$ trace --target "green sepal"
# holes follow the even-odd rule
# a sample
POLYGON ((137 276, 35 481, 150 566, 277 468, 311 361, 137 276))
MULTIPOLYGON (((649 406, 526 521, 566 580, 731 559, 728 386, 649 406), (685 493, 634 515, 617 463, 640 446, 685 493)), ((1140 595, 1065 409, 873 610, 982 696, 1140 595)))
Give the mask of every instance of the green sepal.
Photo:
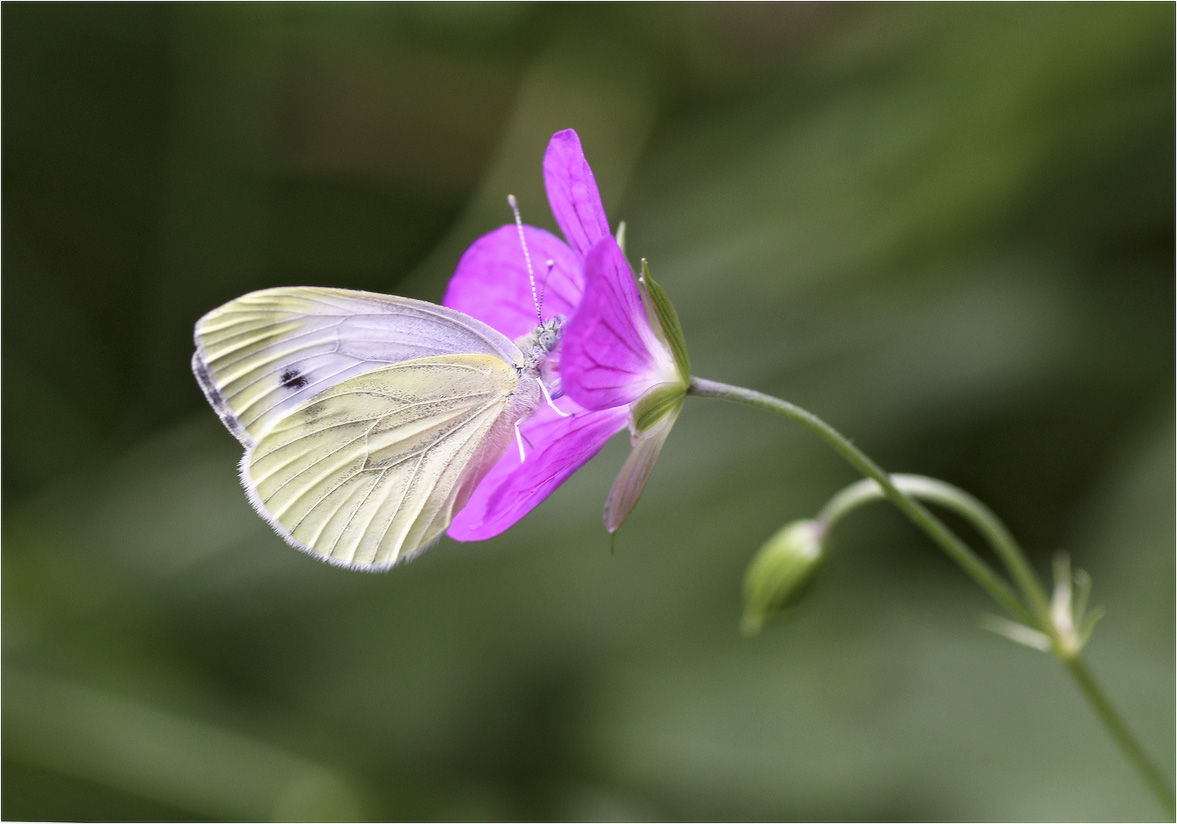
POLYGON ((652 310, 653 318, 656 322, 656 328, 669 347, 684 383, 690 382, 690 366, 683 331, 677 314, 666 293, 651 277, 646 259, 641 260, 641 276, 639 280, 647 307, 652 310))
POLYGON ((677 413, 682 406, 685 398, 686 384, 660 384, 648 391, 632 405, 631 412, 632 430, 636 437, 652 429, 667 416, 677 413))
POLYGON ((653 427, 632 436, 633 448, 608 495, 603 515, 606 529, 614 535, 635 507, 677 417, 681 400, 669 413, 662 416, 653 427))

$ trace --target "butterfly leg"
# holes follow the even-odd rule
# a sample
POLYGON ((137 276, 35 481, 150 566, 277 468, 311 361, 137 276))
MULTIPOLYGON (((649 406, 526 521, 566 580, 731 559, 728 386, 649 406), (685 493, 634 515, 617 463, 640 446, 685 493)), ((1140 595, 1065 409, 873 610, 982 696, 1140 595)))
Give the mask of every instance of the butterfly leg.
POLYGON ((514 424, 514 426, 521 464, 525 459, 526 455, 524 445, 525 438, 522 433, 520 427, 520 423, 517 419, 514 424))
POLYGON ((556 406, 544 380, 537 381, 547 403, 556 413, 562 417, 572 417, 574 413, 568 413, 561 410, 556 406))

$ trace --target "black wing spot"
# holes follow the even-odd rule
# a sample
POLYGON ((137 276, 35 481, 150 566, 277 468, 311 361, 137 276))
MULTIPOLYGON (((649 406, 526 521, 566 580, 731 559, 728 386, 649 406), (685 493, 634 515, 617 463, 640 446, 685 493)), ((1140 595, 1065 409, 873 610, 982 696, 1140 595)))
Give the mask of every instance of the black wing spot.
POLYGON ((303 389, 308 383, 307 378, 300 372, 296 369, 289 369, 281 375, 280 380, 282 386, 287 389, 296 390, 303 389))

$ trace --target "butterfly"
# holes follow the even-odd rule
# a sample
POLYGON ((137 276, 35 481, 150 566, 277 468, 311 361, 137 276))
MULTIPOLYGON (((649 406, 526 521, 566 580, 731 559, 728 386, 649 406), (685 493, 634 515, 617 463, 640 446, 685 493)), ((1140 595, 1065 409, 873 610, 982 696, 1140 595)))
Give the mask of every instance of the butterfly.
POLYGON ((442 534, 483 478, 516 440, 524 453, 518 424, 533 414, 545 396, 552 401, 544 380, 548 357, 561 341, 563 317, 543 321, 516 343, 476 318, 446 307, 408 298, 332 288, 272 288, 244 295, 205 315, 196 323, 193 371, 211 406, 245 449, 239 474, 252 505, 285 540, 297 548, 337 565, 374 571, 416 556, 442 534))

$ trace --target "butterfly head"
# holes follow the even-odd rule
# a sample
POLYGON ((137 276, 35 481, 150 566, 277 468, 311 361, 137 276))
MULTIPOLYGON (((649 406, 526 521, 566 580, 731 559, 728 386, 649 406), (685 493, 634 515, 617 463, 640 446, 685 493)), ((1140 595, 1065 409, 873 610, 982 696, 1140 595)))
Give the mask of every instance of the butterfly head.
POLYGON ((529 374, 537 378, 544 396, 549 400, 563 395, 560 386, 558 356, 556 352, 562 338, 565 319, 562 315, 556 315, 534 327, 528 334, 518 339, 516 344, 523 356, 523 363, 516 367, 520 372, 529 374))
POLYGON ((558 347, 562 338, 565 319, 562 315, 557 315, 538 324, 526 335, 516 342, 520 350, 524 354, 525 367, 532 370, 537 370, 551 359, 552 355, 558 347))

